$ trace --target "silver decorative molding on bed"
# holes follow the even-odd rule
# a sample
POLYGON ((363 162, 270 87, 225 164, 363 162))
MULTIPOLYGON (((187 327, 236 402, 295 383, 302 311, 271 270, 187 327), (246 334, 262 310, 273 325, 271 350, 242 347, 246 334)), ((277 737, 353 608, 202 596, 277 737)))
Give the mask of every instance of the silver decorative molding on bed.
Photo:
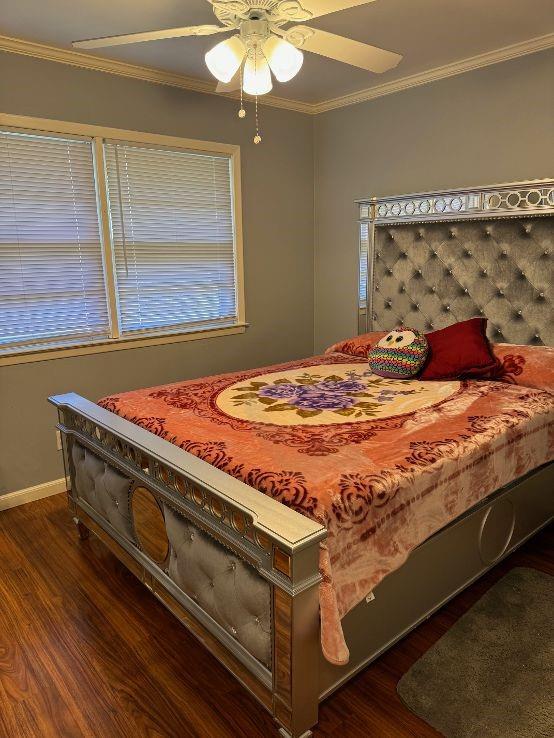
POLYGON ((536 180, 480 188, 462 189, 385 198, 370 198, 358 201, 360 233, 359 332, 390 329, 402 324, 426 331, 443 327, 479 314, 489 318, 489 338, 496 342, 554 345, 554 271, 552 254, 554 242, 554 180, 536 180))

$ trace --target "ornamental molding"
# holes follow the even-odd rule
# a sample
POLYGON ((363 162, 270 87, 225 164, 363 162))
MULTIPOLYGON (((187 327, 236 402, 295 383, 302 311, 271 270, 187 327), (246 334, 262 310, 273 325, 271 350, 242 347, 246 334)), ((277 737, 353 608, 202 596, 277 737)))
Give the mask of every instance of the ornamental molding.
POLYGON ((372 223, 376 225, 446 220, 478 219, 500 217, 554 215, 554 179, 541 179, 475 188, 469 188, 378 198, 369 198, 357 201, 360 221, 372 223))
MULTIPOLYGON (((367 101, 470 71, 554 47, 554 32, 492 51, 391 81, 380 84, 352 93, 316 103, 311 103, 266 95, 259 102, 268 106, 314 115, 367 101)), ((239 99, 239 93, 217 93, 213 82, 149 67, 143 66, 28 40, 0 35, 0 51, 33 57, 77 67, 137 79, 148 82, 209 94, 215 94, 233 99, 239 99)))

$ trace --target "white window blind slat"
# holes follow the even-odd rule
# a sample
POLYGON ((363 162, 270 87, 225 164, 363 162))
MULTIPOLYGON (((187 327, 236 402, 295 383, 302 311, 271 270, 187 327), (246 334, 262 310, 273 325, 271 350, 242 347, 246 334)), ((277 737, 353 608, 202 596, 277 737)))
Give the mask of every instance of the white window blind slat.
POLYGON ((359 306, 365 306, 367 299, 368 262, 369 252, 369 243, 368 226, 365 223, 361 225, 360 260, 359 281, 359 306))
POLYGON ((109 328, 98 220, 91 141, 67 139, 0 131, 0 353, 29 349, 35 346, 60 345, 108 337, 109 328))
POLYGON ((122 334, 207 327, 234 323, 237 319, 234 231, 230 157, 220 155, 198 154, 181 151, 110 142, 105 144, 105 154, 114 255, 122 334))

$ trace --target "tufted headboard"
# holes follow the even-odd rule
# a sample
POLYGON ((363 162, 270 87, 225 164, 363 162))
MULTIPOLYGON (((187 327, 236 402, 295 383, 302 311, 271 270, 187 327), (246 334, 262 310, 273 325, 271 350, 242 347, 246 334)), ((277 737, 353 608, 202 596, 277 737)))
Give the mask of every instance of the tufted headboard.
POLYGON ((495 342, 554 345, 554 181, 543 180, 467 190, 455 190, 387 198, 375 198, 358 201, 360 216, 359 332, 392 329, 401 323, 427 332, 479 314, 489 318, 489 338, 495 342))

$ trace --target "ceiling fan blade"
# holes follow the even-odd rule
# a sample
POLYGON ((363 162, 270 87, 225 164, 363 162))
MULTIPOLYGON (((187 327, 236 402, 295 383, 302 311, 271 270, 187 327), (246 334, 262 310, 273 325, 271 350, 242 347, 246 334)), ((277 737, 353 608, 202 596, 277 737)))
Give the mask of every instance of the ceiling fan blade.
POLYGON ((284 37, 303 50, 309 51, 350 65, 374 72, 381 73, 396 67, 402 58, 399 54, 385 50, 344 37, 324 31, 304 26, 293 27, 284 37))
POLYGON ((368 4, 375 0, 298 0, 302 8, 310 12, 314 18, 362 5, 368 4))
POLYGON ((216 92, 221 92, 223 93, 228 92, 232 92, 240 89, 241 84, 240 69, 228 83, 218 82, 216 88, 216 92))
POLYGON ((71 44, 77 48, 97 48, 121 45, 156 40, 176 38, 190 36, 208 35, 235 30, 229 26, 206 25, 198 25, 200 26, 181 27, 156 31, 145 32, 104 37, 75 41, 71 44))

